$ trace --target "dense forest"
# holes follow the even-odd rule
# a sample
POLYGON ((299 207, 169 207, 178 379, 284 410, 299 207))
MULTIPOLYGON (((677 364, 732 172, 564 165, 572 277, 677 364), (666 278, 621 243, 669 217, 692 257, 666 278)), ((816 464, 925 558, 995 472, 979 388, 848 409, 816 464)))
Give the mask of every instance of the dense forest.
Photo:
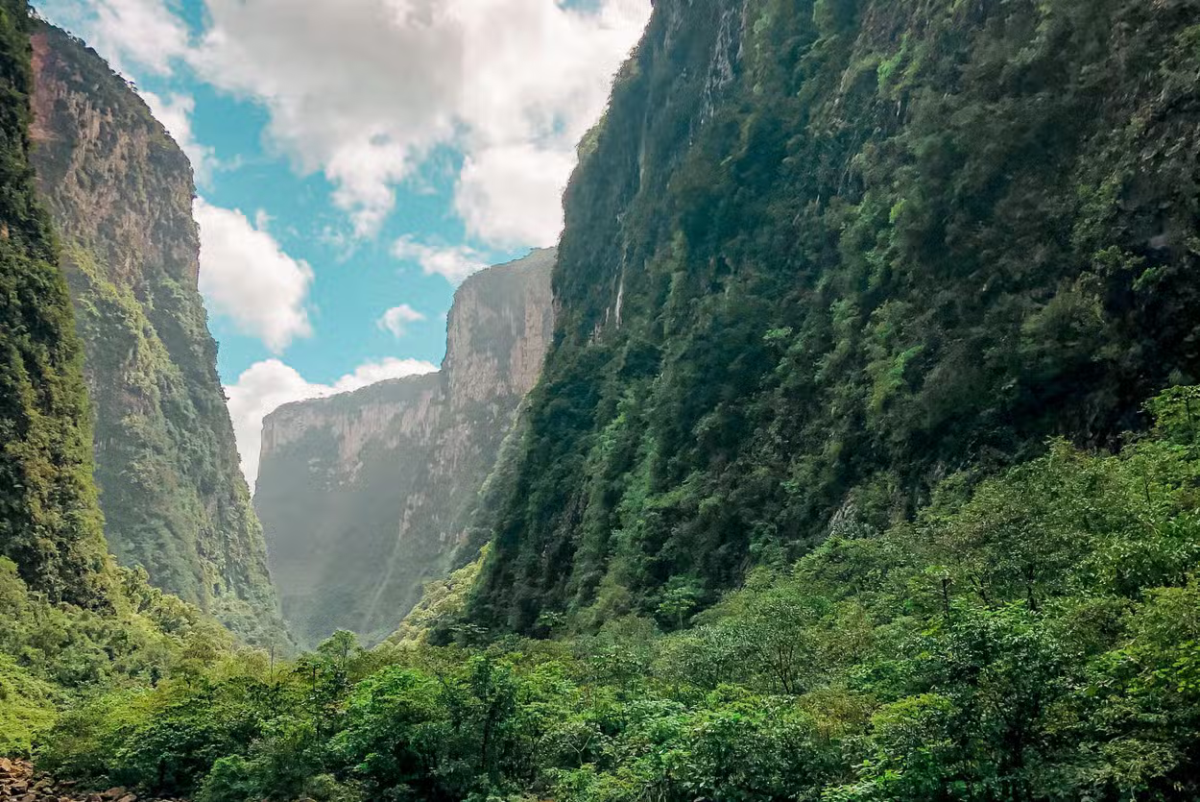
MULTIPOLYGON (((1200 515, 1200 389, 1183 386, 1149 404, 1159 424, 1114 454, 1086 452, 1055 440, 1044 456, 979 483, 960 475, 943 480, 917 518, 882 529, 847 524, 789 570, 758 569, 740 588, 697 617, 681 598, 667 632, 649 616, 613 617, 593 633, 552 640, 497 639, 488 647, 430 646, 420 626, 372 651, 360 650, 345 632, 293 663, 273 665, 262 653, 223 658, 202 671, 181 671, 151 689, 105 695, 65 715, 48 737, 42 765, 101 786, 121 784, 213 802, 257 800, 450 800, 547 799, 574 802, 734 800, 856 802, 951 800, 1188 800, 1200 795, 1200 515)), ((473 568, 440 587, 422 625, 458 619, 473 568)))
POLYGON ((553 279, 557 324, 544 371, 482 492, 458 570, 425 586, 425 597, 391 638, 368 650, 341 631, 310 653, 287 658, 240 643, 202 612, 106 559, 93 490, 81 356, 49 220, 36 199, 28 162, 29 26, 21 0, 0 0, 3 303, 0 425, 6 426, 0 578, 0 754, 32 755, 40 768, 87 789, 123 788, 204 802, 532 802, 909 802, 1158 801, 1200 799, 1200 369, 1196 225, 1200 212, 1200 0, 658 0, 644 38, 617 78, 606 115, 581 145, 553 279))

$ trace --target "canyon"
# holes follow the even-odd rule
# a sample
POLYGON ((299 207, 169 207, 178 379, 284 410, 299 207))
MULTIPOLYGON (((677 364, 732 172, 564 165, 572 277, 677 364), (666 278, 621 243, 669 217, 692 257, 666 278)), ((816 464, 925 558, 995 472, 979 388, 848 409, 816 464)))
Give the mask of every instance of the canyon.
POLYGON ((339 629, 354 631, 370 644, 388 636, 420 597, 425 582, 446 577, 470 539, 470 526, 482 489, 527 393, 535 385, 554 329, 550 279, 556 251, 546 248, 510 264, 492 267, 468 278, 458 289, 447 321, 447 350, 442 369, 436 373, 391 380, 350 393, 284 405, 264 420, 260 467, 254 503, 265 530, 271 572, 279 590, 284 617, 299 643, 312 647, 339 629))

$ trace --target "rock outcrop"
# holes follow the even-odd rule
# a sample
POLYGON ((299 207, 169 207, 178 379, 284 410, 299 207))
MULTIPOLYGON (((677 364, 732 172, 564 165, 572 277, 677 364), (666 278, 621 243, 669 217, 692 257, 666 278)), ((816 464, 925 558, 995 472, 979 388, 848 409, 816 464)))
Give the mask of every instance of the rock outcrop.
POLYGON ((62 242, 61 266, 66 275, 85 352, 85 373, 93 408, 96 472, 109 547, 122 564, 143 566, 154 584, 202 607, 252 643, 278 642, 283 634, 267 569, 262 535, 239 464, 235 439, 216 367, 216 349, 198 288, 199 236, 192 216, 193 174, 187 158, 135 92, 81 41, 47 25, 39 25, 32 38, 36 87, 32 136, 37 146, 33 158, 39 184, 62 242))
POLYGON ((143 798, 123 787, 115 787, 99 792, 84 792, 79 790, 73 781, 57 781, 45 773, 37 772, 29 761, 0 758, 0 800, 10 800, 14 802, 173 802, 172 800, 143 798))
POLYGON ((388 635, 418 600, 424 582, 448 574, 456 548, 465 541, 472 510, 525 394, 535 385, 554 326, 550 276, 556 253, 541 249, 522 260, 478 273, 460 286, 449 315, 447 353, 441 372, 385 382, 352 393, 284 406, 265 419, 255 505, 266 531, 271 571, 280 592, 285 617, 299 642, 310 647, 338 629, 350 629, 372 642, 388 635))

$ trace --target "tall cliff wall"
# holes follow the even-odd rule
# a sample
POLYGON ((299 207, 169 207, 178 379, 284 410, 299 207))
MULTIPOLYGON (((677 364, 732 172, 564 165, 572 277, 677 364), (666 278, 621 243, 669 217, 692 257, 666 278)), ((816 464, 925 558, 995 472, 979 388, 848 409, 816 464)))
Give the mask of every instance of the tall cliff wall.
POLYGON ((645 37, 617 79, 604 122, 591 136, 565 197, 565 226, 554 281, 559 330, 528 413, 529 427, 511 490, 486 525, 495 537, 471 607, 476 625, 545 635, 568 613, 586 625, 629 612, 656 616, 665 627, 738 584, 753 565, 788 565, 831 531, 849 523, 880 527, 913 514, 940 478, 965 471, 968 479, 1042 452, 1051 435, 1099 446, 1145 424, 1141 404, 1165 386, 1200 379, 1200 251, 1196 244, 1199 135, 1195 123, 1196 3, 1131 1, 657 0, 645 37))
POLYGON ((339 628, 355 631, 372 641, 388 635, 419 598, 424 581, 446 575, 457 546, 466 540, 471 511, 523 398, 536 382, 553 327, 550 275, 555 251, 543 250, 512 264, 494 267, 470 278, 459 288, 449 315, 446 359, 439 373, 384 382, 353 393, 283 406, 265 419, 255 505, 266 531, 271 571, 280 592, 285 617, 297 638, 310 647, 339 628))
POLYGON ((60 30, 40 24, 33 37, 36 85, 33 165, 62 242, 61 266, 66 274, 85 351, 85 375, 93 404, 97 479, 110 549, 123 564, 144 566, 154 584, 204 608, 247 639, 261 643, 280 639, 282 627, 267 569, 261 528, 251 506, 216 365, 216 351, 198 289, 199 237, 192 215, 193 177, 188 160, 142 101, 96 53, 60 30))

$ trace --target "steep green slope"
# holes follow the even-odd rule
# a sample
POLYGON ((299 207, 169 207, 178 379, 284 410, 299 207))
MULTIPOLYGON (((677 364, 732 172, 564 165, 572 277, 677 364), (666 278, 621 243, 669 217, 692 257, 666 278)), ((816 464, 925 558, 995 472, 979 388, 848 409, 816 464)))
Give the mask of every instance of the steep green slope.
POLYGON ((38 199, 29 159, 32 81, 29 15, 25 0, 1 0, 0 5, 0 755, 27 754, 40 734, 53 725, 60 707, 79 696, 133 684, 148 686, 174 668, 232 646, 227 635, 193 608, 146 585, 144 574, 118 569, 108 556, 92 476, 92 443, 80 345, 66 285, 57 265, 58 248, 49 217, 38 199))
POLYGON ((25 583, 52 599, 94 608, 106 603, 105 544, 91 474, 92 467, 87 399, 81 369, 82 359, 65 282, 56 265, 58 249, 47 214, 39 202, 29 158, 30 95, 33 89, 26 3, 21 0, 5 0, 0 9, 0 555, 15 562, 25 583))
POLYGON ((190 163, 140 98, 93 51, 58 29, 41 24, 33 37, 37 80, 34 166, 64 244, 62 259, 86 352, 85 371, 95 410, 96 475, 110 548, 122 564, 144 566, 154 584, 212 613, 238 633, 256 643, 279 639, 282 628, 266 565, 263 538, 239 464, 233 431, 216 367, 217 347, 207 329, 206 313, 197 287, 199 239, 191 211, 194 188, 190 163))
POLYGON ((937 478, 967 467, 978 473, 1040 453, 1049 434, 1102 445, 1123 429, 1140 427, 1139 403, 1162 387, 1200 376, 1196 307, 1200 291, 1198 216, 1200 5, 1190 0, 982 0, 660 0, 640 48, 620 75, 604 122, 588 140, 566 199, 567 224, 554 281, 561 317, 511 491, 492 520, 495 542, 471 610, 481 625, 545 634, 563 610, 599 618, 631 610, 656 613, 663 624, 736 583, 755 563, 782 564, 840 526, 910 515, 937 478))

